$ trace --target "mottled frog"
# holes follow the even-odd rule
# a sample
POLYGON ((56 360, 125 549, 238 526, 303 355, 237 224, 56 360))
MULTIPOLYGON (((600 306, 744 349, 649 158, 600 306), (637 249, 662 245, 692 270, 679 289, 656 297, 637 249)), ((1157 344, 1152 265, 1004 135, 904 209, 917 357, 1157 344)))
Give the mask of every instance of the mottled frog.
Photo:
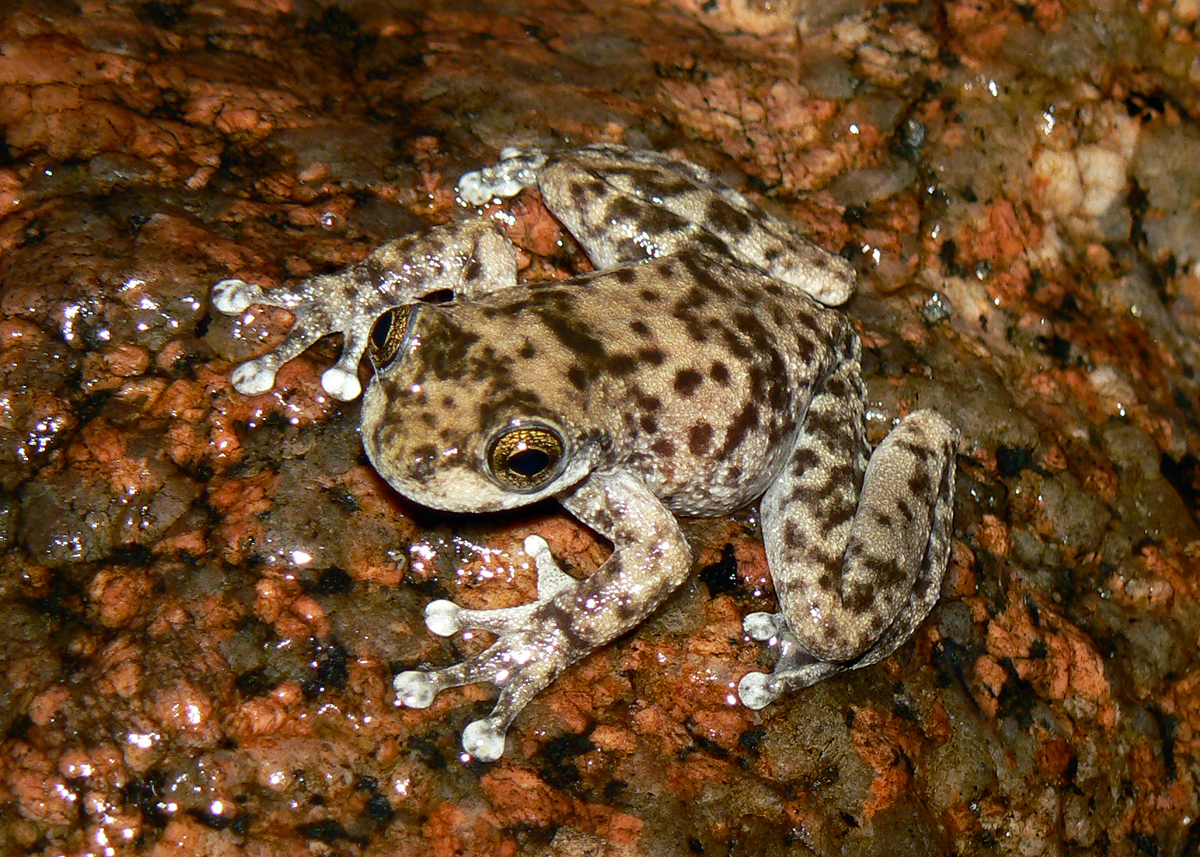
POLYGON ((583 247, 597 271, 565 281, 517 284, 515 249, 489 219, 454 222, 384 244, 358 265, 268 293, 237 279, 214 286, 213 305, 231 315, 259 302, 292 309, 297 321, 282 347, 235 370, 235 389, 252 394, 271 388, 277 368, 327 332, 344 334, 342 358, 322 376, 326 390, 344 400, 359 396, 358 363, 365 349, 375 370, 364 396, 360 432, 371 463, 401 495, 427 507, 458 512, 486 512, 523 506, 550 497, 613 545, 610 557, 593 575, 579 581, 560 571, 539 536, 525 542, 539 572, 537 601, 519 607, 478 611, 437 600, 426 607, 427 626, 440 636, 480 628, 497 634, 487 651, 444 670, 401 672, 394 684, 402 704, 424 708, 444 688, 488 680, 501 690, 493 712, 465 728, 462 746, 479 760, 497 759, 514 716, 567 666, 639 624, 685 580, 692 557, 675 517, 725 514, 758 500, 767 555, 780 611, 747 615, 744 630, 753 639, 778 643, 779 659, 771 673, 750 672, 737 687, 742 702, 753 709, 843 670, 872 665, 906 641, 936 602, 950 547, 956 433, 942 417, 928 409, 910 413, 872 453, 866 441, 859 340, 846 317, 832 308, 853 293, 854 274, 847 261, 802 239, 787 225, 691 162, 612 144, 552 153, 506 150, 497 165, 462 177, 459 196, 473 206, 536 186, 547 206, 583 247), (450 302, 421 302, 423 295, 451 290, 450 302))

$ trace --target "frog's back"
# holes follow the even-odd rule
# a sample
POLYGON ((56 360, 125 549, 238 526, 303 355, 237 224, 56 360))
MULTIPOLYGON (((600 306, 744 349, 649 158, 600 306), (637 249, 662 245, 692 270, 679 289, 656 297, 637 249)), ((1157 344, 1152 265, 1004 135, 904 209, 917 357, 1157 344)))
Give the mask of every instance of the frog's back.
POLYGON ((612 439, 609 467, 635 470, 672 509, 685 514, 715 514, 738 508, 759 496, 779 469, 815 382, 836 361, 849 329, 840 314, 757 272, 699 253, 681 253, 583 277, 571 282, 538 284, 494 297, 552 333, 540 343, 543 378, 547 361, 556 371, 564 395, 586 405, 591 418, 606 422, 605 434, 612 439))

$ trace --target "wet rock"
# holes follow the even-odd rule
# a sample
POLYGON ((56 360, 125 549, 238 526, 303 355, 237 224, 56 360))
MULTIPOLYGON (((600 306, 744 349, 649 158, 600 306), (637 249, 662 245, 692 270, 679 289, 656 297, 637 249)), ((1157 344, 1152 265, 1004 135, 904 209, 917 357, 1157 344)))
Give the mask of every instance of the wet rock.
MULTIPOLYGON (((892 6, 843 3, 525 4, 520 10, 389 2, 296 11, 284 4, 58 6, 16 0, 0 25, 5 157, 0 175, 0 739, 0 852, 72 853, 107 844, 115 854, 349 850, 364 854, 1188 853, 1187 821, 1200 815, 1196 568, 1197 345, 1196 3, 892 6), (520 540, 536 531, 581 575, 605 559, 608 546, 550 507, 504 518, 445 518, 405 505, 362 460, 356 409, 328 401, 317 380, 338 345, 330 339, 287 367, 273 392, 246 398, 230 391, 229 365, 267 349, 291 323, 286 311, 216 319, 207 302, 212 282, 233 275, 272 285, 351 263, 396 234, 474 213, 456 205, 454 180, 510 145, 596 141, 649 146, 695 158, 856 264, 861 288, 848 310, 863 339, 872 438, 918 406, 939 409, 962 431, 953 558, 938 609, 896 656, 750 712, 727 699, 740 675, 771 660, 742 635, 741 616, 775 606, 754 514, 688 526, 698 569, 723 562, 721 586, 691 582, 641 629, 572 667, 513 724, 509 755, 489 767, 461 761, 457 736, 492 700, 484 685, 444 692, 428 710, 396 708, 390 680, 399 669, 452 662, 487 640, 431 636, 421 614, 434 597, 507 607, 533 597, 520 540)), ((491 214, 512 230, 525 277, 557 277, 587 267, 532 193, 491 214)))

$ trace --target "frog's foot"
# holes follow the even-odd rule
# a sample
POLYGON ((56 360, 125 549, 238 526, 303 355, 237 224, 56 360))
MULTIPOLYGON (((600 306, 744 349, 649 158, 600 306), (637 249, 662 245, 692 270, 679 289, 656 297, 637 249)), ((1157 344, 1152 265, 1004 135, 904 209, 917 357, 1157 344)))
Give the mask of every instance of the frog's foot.
MULTIPOLYGON (((227 279, 219 282, 212 288, 212 303, 217 310, 226 315, 239 315, 255 304, 280 307, 291 311, 297 320, 284 341, 272 352, 239 365, 232 374, 233 388, 246 396, 264 393, 272 388, 279 368, 300 354, 324 335, 333 331, 328 315, 321 311, 314 312, 309 308, 320 303, 322 281, 328 278, 317 277, 303 282, 297 290, 282 288, 267 292, 257 285, 238 279, 227 279)), ((341 359, 321 377, 323 386, 331 395, 342 400, 352 400, 362 392, 357 376, 357 365, 365 345, 365 337, 360 344, 348 331, 341 359)))
POLYGON ((538 572, 538 600, 529 604, 493 610, 468 610, 445 600, 431 602, 425 610, 426 624, 433 633, 446 637, 465 630, 487 630, 499 636, 485 651, 461 663, 437 671, 405 671, 395 676, 394 685, 399 701, 409 708, 426 708, 442 689, 485 681, 495 684, 502 691, 490 716, 473 722, 463 731, 463 748, 480 761, 494 761, 503 754, 506 731, 515 717, 538 692, 549 684, 572 659, 562 620, 551 600, 577 582, 558 568, 545 541, 536 535, 525 539, 525 551, 534 559, 538 572))
POLYGON ((752 639, 780 647, 780 657, 772 673, 753 672, 746 674, 738 684, 738 694, 743 704, 752 709, 761 709, 785 693, 807 687, 846 669, 849 665, 821 661, 803 650, 787 627, 781 614, 760 612, 747 615, 744 620, 744 631, 752 639))
POLYGON ((346 284, 353 279, 348 270, 340 274, 316 276, 303 281, 294 288, 277 288, 267 292, 257 285, 238 279, 227 279, 219 282, 212 288, 212 305, 225 315, 239 315, 255 304, 280 307, 293 312, 295 322, 284 340, 274 351, 239 365, 232 374, 233 388, 244 395, 254 395, 272 389, 279 368, 296 357, 327 333, 341 332, 345 335, 342 353, 337 363, 322 374, 322 387, 334 397, 346 401, 357 398, 362 392, 356 369, 365 349, 370 328, 379 309, 374 300, 361 307, 346 299, 346 284))
POLYGON ((500 152, 500 161, 495 165, 464 174, 458 182, 459 197, 467 204, 477 206, 483 205, 495 198, 507 199, 513 197, 523 189, 537 185, 540 171, 546 160, 546 154, 536 149, 525 150, 514 148, 506 148, 500 152))
POLYGON ((227 279, 216 284, 212 291, 212 306, 226 315, 239 315, 255 304, 283 307, 293 313, 296 321, 277 350, 237 366, 233 374, 234 389, 249 395, 265 392, 273 386, 278 369, 325 335, 338 332, 343 335, 342 351, 335 365, 322 374, 322 387, 338 400, 351 401, 362 393, 357 371, 376 322, 386 310, 414 303, 424 296, 446 289, 468 299, 515 284, 515 250, 490 221, 482 219, 444 224, 388 242, 359 262, 337 272, 310 277, 289 288, 264 289, 239 279, 227 279))

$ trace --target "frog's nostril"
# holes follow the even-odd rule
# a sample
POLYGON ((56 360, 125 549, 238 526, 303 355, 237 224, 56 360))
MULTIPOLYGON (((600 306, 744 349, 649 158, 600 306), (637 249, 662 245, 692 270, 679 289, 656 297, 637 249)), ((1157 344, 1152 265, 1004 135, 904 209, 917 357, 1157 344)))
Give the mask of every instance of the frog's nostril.
POLYGON ((422 449, 415 454, 411 462, 410 469, 410 474, 413 479, 418 482, 424 482, 434 475, 436 468, 436 452, 431 451, 427 452, 422 449))

